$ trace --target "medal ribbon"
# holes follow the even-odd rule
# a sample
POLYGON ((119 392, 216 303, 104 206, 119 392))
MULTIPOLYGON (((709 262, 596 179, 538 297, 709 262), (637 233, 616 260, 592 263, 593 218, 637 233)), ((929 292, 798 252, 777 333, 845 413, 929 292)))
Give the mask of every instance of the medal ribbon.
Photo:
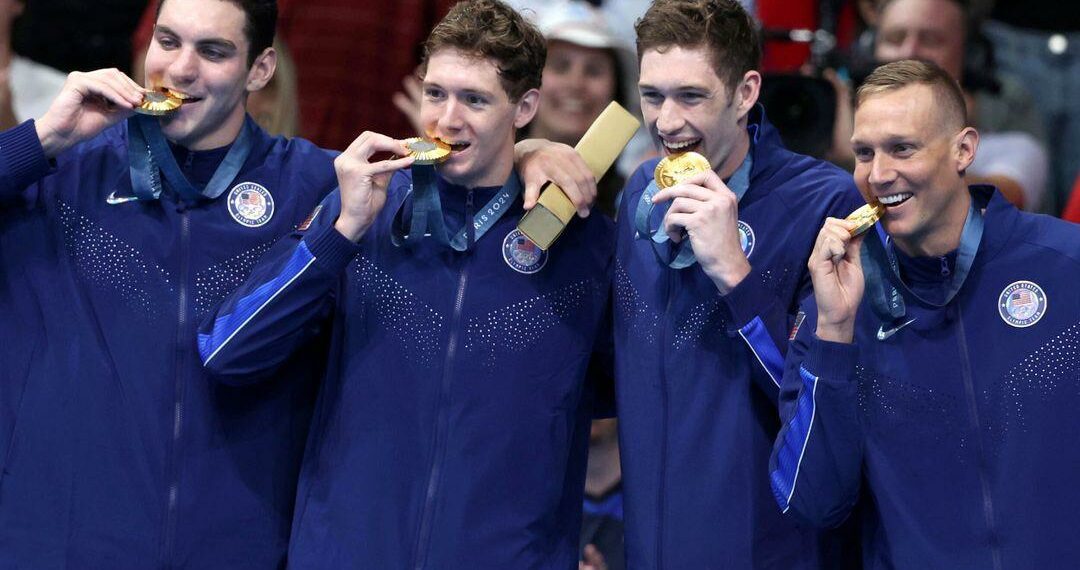
MULTIPOLYGON (((429 234, 441 245, 448 246, 459 252, 466 251, 469 246, 468 228, 464 225, 451 239, 446 228, 438 188, 436 171, 434 165, 420 165, 414 164, 411 168, 413 181, 411 194, 412 200, 411 216, 408 226, 408 233, 405 233, 405 216, 408 200, 404 200, 395 214, 391 229, 392 243, 396 246, 415 246, 429 234)), ((500 190, 473 218, 473 243, 477 242, 510 208, 522 191, 522 184, 515 170, 500 190)))
MULTIPOLYGON (((660 191, 655 179, 648 184, 635 211, 635 225, 638 239, 648 239, 658 260, 672 269, 681 269, 694 265, 697 261, 689 239, 685 239, 677 244, 664 245, 671 240, 666 233, 661 231, 663 215, 667 212, 666 208, 661 215, 661 223, 655 230, 650 227, 654 210, 660 204, 652 204, 652 198, 660 191)), ((749 180, 753 162, 751 152, 748 152, 743 162, 725 183, 734 194, 739 202, 749 189, 749 180)))
POLYGON ((200 191, 191 184, 183 174, 161 130, 157 117, 136 114, 128 119, 128 150, 130 177, 135 199, 142 200, 159 200, 163 187, 162 180, 185 201, 195 201, 201 198, 214 199, 220 196, 237 176, 250 154, 253 143, 255 127, 253 121, 248 116, 236 139, 204 190, 200 191))
POLYGON ((874 313, 885 323, 896 324, 906 316, 906 306, 903 298, 906 293, 926 305, 938 308, 948 305, 959 291, 970 271, 983 234, 984 220, 980 210, 984 204, 977 204, 974 196, 963 228, 959 247, 957 251, 956 268, 951 277, 942 302, 935 303, 922 298, 904 283, 896 256, 892 249, 891 240, 882 241, 883 230, 876 229, 865 241, 861 253, 866 289, 874 313))

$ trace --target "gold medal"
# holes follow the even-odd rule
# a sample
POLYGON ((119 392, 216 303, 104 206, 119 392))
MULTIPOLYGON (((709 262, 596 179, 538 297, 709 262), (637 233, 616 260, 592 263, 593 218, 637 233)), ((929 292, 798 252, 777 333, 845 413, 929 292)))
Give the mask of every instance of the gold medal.
POLYGON ((161 90, 159 91, 149 91, 144 94, 143 102, 135 108, 135 112, 148 115, 156 116, 160 116, 168 114, 180 108, 183 102, 182 98, 177 96, 170 90, 161 90))
POLYGON ((663 189, 673 186, 696 174, 710 170, 711 166, 705 157, 695 152, 686 152, 666 156, 658 163, 654 172, 654 178, 659 189, 663 189))
POLYGON ((850 230, 850 235, 853 237, 860 235, 870 229, 880 218, 884 211, 884 206, 877 202, 869 203, 859 208, 847 216, 846 220, 855 222, 858 224, 854 229, 850 230))
POLYGON ((409 152, 409 154, 415 158, 414 164, 425 165, 431 165, 441 163, 449 158, 451 151, 450 146, 444 142, 438 139, 429 139, 417 137, 405 139, 404 143, 409 152))

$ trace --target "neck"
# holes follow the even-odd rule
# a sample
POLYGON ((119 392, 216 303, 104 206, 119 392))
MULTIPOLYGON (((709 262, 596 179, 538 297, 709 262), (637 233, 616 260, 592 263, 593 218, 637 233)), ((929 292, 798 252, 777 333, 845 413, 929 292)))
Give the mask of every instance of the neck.
POLYGON ((230 145, 239 137, 240 131, 244 125, 246 114, 241 108, 241 111, 227 118, 225 122, 221 128, 206 136, 197 140, 182 140, 169 138, 169 142, 179 145, 191 151, 199 151, 210 150, 230 145))
POLYGON ((7 69, 10 65, 14 54, 11 47, 10 34, 6 34, 6 38, 4 35, 0 35, 0 69, 7 69))
POLYGON ((591 496, 600 496, 616 486, 621 480, 621 472, 619 458, 619 452, 617 439, 613 438, 590 446, 585 487, 585 492, 591 496))
POLYGON ((743 128, 735 144, 725 160, 716 170, 721 179, 726 180, 732 176, 745 159, 749 151, 750 145, 749 140, 749 136, 745 128, 745 119, 742 123, 743 128))
POLYGON ((911 237, 906 239, 894 238, 897 247, 906 254, 913 257, 917 256, 926 257, 941 257, 955 250, 959 247, 964 227, 971 204, 971 196, 966 186, 962 184, 955 190, 959 195, 937 219, 934 225, 921 235, 911 237))

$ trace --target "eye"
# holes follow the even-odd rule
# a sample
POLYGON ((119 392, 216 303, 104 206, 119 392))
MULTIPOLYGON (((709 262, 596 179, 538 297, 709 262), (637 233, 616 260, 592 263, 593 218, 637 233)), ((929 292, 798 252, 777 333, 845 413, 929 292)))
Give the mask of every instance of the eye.
POLYGON ((467 94, 464 99, 467 105, 476 107, 485 105, 487 103, 487 99, 485 97, 475 94, 467 94))
POLYGON ((206 59, 212 61, 219 61, 226 58, 228 55, 227 53, 219 49, 215 48, 200 48, 200 54, 206 59))
POLYGON ((893 153, 899 156, 909 156, 914 153, 915 149, 914 145, 907 143, 899 143, 893 146, 893 153))
POLYGON ((640 97, 642 101, 651 105, 660 105, 663 101, 663 96, 658 92, 650 90, 640 91, 640 97))
POLYGON ((706 98, 703 94, 695 92, 683 92, 678 95, 680 101, 686 104, 693 105, 699 103, 706 98))
POLYGON ((865 162, 871 160, 873 157, 873 151, 868 147, 857 147, 852 150, 857 160, 861 162, 865 162))
POLYGON ((177 41, 173 38, 169 36, 159 36, 157 39, 157 43, 164 49, 168 50, 175 49, 179 45, 177 41))
POLYGON ((437 101, 441 100, 445 98, 445 94, 442 89, 434 87, 425 87, 423 91, 424 98, 430 101, 437 101))

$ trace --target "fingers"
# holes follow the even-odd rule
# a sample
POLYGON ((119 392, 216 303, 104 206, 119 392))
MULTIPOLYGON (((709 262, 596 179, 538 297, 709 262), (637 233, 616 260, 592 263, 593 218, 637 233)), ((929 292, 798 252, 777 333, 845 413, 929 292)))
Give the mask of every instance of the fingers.
POLYGON ((121 108, 131 109, 143 102, 144 92, 142 88, 127 76, 115 69, 107 69, 86 73, 74 72, 69 75, 68 84, 85 98, 89 95, 98 96, 121 108))
POLYGON ((653 196, 652 203, 656 204, 675 199, 681 198, 703 202, 707 201, 716 196, 714 192, 698 185, 694 185, 689 183, 680 183, 680 184, 664 189, 653 196))
POLYGON ((581 217, 587 217, 597 195, 596 180, 588 166, 576 151, 567 145, 539 139, 529 139, 515 144, 515 155, 524 184, 525 198, 524 208, 530 209, 534 206, 543 185, 549 181, 559 186, 570 200, 581 217))
POLYGON ((524 201, 523 208, 526 210, 531 210, 535 205, 539 197, 543 184, 533 180, 524 182, 524 188, 523 193, 524 201))
POLYGON ((582 219, 589 216, 591 206, 595 201, 597 193, 596 181, 588 167, 576 152, 572 152, 574 160, 565 160, 564 168, 553 170, 550 177, 553 182, 561 188, 573 204, 579 215, 582 219))
POLYGON ((353 158, 366 162, 375 154, 379 152, 386 152, 394 154, 396 156, 403 156, 408 155, 408 151, 405 147, 403 142, 381 134, 369 131, 365 131, 353 141, 343 154, 348 155, 353 158))
POLYGON ((670 210, 663 220, 663 229, 673 243, 680 243, 686 235, 688 226, 693 222, 692 214, 678 213, 671 213, 670 210))
POLYGON ((849 231, 857 225, 850 221, 829 217, 819 233, 815 246, 813 256, 818 259, 827 259, 835 264, 846 257, 848 253, 848 245, 852 239, 849 231))

